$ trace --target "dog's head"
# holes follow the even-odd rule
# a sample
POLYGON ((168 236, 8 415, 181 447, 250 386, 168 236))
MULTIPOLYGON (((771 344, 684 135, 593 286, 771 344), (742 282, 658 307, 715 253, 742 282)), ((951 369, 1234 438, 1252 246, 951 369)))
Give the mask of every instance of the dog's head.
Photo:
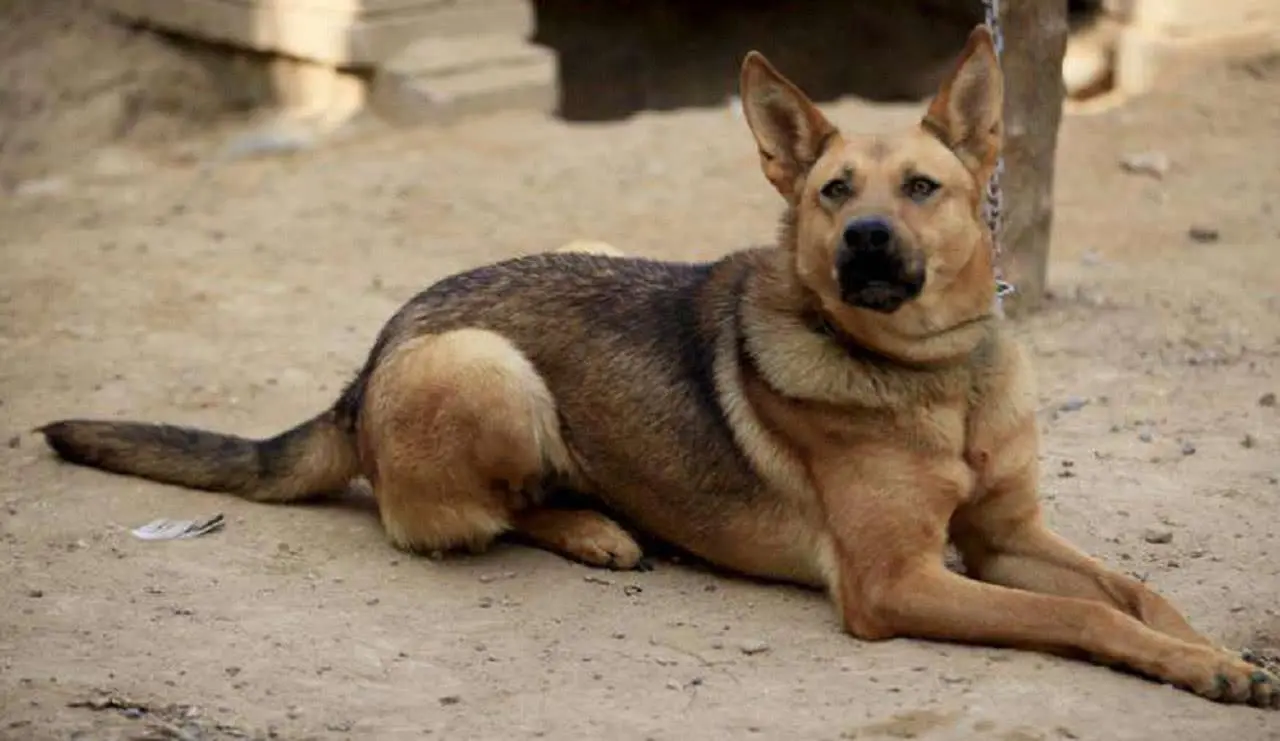
POLYGON ((740 91, 746 117, 758 145, 764 174, 788 202, 783 243, 793 254, 798 280, 817 297, 827 318, 860 342, 890 351, 906 344, 954 345, 936 340, 989 315, 994 294, 992 242, 981 213, 985 186, 998 160, 1002 139, 1002 77, 989 32, 981 26, 972 32, 960 59, 916 127, 893 136, 845 136, 828 121, 812 102, 761 55, 752 51, 743 62, 740 91))

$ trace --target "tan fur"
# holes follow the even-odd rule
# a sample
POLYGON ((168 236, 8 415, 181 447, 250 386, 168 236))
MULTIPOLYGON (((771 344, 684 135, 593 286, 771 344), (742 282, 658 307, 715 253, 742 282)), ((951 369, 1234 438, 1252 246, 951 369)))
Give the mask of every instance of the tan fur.
POLYGON ((592 254, 615 257, 621 257, 625 255, 621 250, 606 242, 597 240, 574 240, 556 249, 557 253, 575 253, 592 254))
POLYGON ((1047 530, 1040 511, 1035 395, 1027 359, 992 315, 992 241, 979 213, 983 184, 1000 156, 1003 91, 990 36, 979 28, 918 126, 893 136, 845 136, 793 85, 754 52, 743 61, 742 98, 764 173, 787 204, 780 243, 699 266, 625 258, 588 244, 487 266, 441 280, 405 305, 385 326, 364 368, 329 413, 267 442, 195 431, 178 434, 136 423, 67 421, 45 427, 50 444, 67 460, 186 485, 202 484, 258 499, 306 496, 357 470, 371 481, 388 538, 399 547, 419 551, 480 550, 507 531, 589 565, 641 568, 641 551, 629 527, 732 571, 826 588, 848 632, 868 641, 903 636, 1083 654, 1222 701, 1280 707, 1280 680, 1198 635, 1169 603, 1141 584, 1101 565, 1047 530), (849 269, 858 233, 849 230, 869 219, 892 229, 893 241, 878 254, 888 277, 868 283, 872 267, 849 269), (946 570, 944 552, 950 540, 962 554, 968 577, 946 570))
POLYGON ((376 495, 383 523, 392 541, 407 549, 431 551, 462 546, 479 548, 512 526, 512 511, 524 508, 528 489, 548 469, 569 470, 568 454, 560 437, 554 398, 532 364, 508 341, 496 333, 463 328, 437 336, 428 335, 409 340, 394 351, 371 376, 358 434, 360 455, 376 495))

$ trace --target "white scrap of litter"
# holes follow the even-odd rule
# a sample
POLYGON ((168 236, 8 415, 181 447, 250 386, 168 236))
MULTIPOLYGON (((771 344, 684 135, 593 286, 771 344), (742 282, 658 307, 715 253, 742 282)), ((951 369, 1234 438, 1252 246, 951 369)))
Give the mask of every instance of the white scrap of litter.
POLYGON ((165 540, 182 539, 196 537, 221 529, 226 523, 223 514, 218 514, 204 520, 180 520, 158 519, 132 530, 133 535, 142 540, 165 540))

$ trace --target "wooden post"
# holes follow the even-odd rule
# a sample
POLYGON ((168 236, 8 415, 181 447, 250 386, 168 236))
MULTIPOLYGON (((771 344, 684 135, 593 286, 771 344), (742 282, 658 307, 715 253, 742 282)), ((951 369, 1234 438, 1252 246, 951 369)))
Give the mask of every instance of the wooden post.
POLYGON ((1001 3, 1001 23, 1004 40, 1002 66, 1005 76, 1005 172, 1002 182, 1004 196, 1003 263, 1005 278, 1015 285, 1017 292, 1005 300, 1006 309, 1011 316, 1023 315, 1038 308, 1044 300, 1053 206, 1054 167, 1058 132, 1062 115, 1064 92, 1061 69, 1067 38, 1067 0, 1007 0, 1001 3))

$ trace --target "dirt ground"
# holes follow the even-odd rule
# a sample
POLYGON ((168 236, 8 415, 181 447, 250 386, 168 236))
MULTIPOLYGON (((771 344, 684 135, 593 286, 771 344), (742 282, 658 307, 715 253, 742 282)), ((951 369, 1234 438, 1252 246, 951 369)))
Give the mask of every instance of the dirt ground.
MULTIPOLYGON (((753 583, 666 562, 649 574, 603 573, 516 545, 438 563, 391 549, 363 500, 285 509, 163 487, 56 464, 29 429, 66 415, 132 416, 255 434, 272 433, 327 405, 361 360, 381 322, 419 287, 461 268, 587 236, 651 257, 703 258, 771 238, 779 202, 760 175, 745 124, 728 109, 642 116, 625 124, 568 126, 527 114, 504 114, 441 130, 377 131, 296 157, 195 167, 188 156, 218 144, 208 138, 112 147, 19 186, 0 200, 0 731, 3 739, 457 738, 764 739, 1280 739, 1280 715, 1210 702, 1105 668, 1032 654, 899 640, 870 646, 844 636, 821 594, 753 583), (186 542, 141 542, 128 530, 158 517, 199 517, 219 512, 228 518, 225 530, 186 542)), ((1158 93, 1101 116, 1067 118, 1062 133, 1049 308, 1015 327, 1033 350, 1041 384, 1045 500, 1052 524, 1076 542, 1169 595, 1203 629, 1231 646, 1280 651, 1280 204, 1280 54, 1238 51, 1189 66, 1158 93), (1124 158, 1154 151, 1172 163, 1162 177, 1125 171, 1124 158)), ((841 103, 827 108, 849 128, 872 129, 909 122, 919 108, 841 103)))

